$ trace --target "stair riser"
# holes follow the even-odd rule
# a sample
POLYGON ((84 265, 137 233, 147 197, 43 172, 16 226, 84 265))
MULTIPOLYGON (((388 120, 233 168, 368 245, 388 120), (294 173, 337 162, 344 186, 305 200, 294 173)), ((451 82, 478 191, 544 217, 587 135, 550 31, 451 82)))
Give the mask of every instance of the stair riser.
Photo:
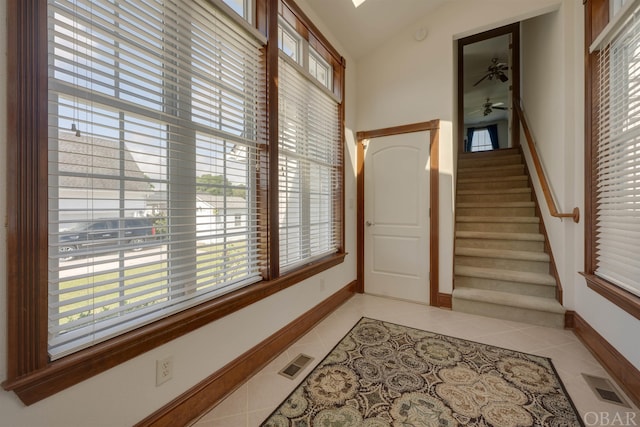
POLYGON ((502 319, 558 328, 564 328, 564 314, 558 314, 561 308, 555 300, 556 292, 553 277, 549 275, 549 260, 544 254, 544 242, 540 240, 515 240, 528 238, 541 237, 538 222, 516 222, 535 218, 535 207, 496 207, 498 203, 532 202, 532 195, 528 179, 524 174, 525 167, 518 150, 500 151, 476 154, 459 154, 456 205, 456 216, 462 222, 456 222, 456 233, 464 231, 473 232, 515 233, 504 239, 491 239, 482 234, 466 237, 456 237, 456 254, 454 261, 455 287, 452 297, 452 310, 502 319), (531 252, 527 254, 486 252, 491 249, 531 252), (459 194, 467 191, 474 191, 479 194, 459 194), (459 206, 465 204, 480 204, 481 206, 459 206), (465 248, 473 248, 477 251, 467 251, 465 255, 465 248), (516 235, 516 233, 531 234, 536 236, 516 235), (524 259, 509 259, 507 255, 524 259), (509 192, 513 189, 529 191, 509 192), (519 217, 510 220, 502 217, 519 217), (525 259, 531 256, 538 260, 525 259))
POLYGON ((503 149, 478 152, 459 152, 459 159, 478 158, 498 158, 502 156, 507 156, 520 155, 520 151, 519 148, 503 148, 503 149))
POLYGON ((452 301, 452 307, 454 311, 457 311, 512 321, 522 322, 542 326, 560 328, 564 328, 564 314, 551 313, 493 304, 456 298, 454 293, 452 301))
POLYGON ((456 199, 458 203, 488 202, 512 202, 531 201, 531 193, 504 193, 502 194, 466 194, 458 195, 456 199))
POLYGON ((497 158, 475 159, 463 159, 459 160, 458 165, 458 169, 468 168, 493 167, 503 165, 517 165, 522 164, 522 160, 520 156, 501 156, 497 158))
POLYGON ((457 247, 481 248, 494 249, 529 251, 544 252, 544 242, 538 241, 507 240, 476 239, 463 238, 457 238, 455 243, 457 247))
POLYGON ((528 181, 524 179, 520 180, 497 180, 495 181, 479 180, 472 182, 459 182, 457 185, 457 190, 480 190, 503 189, 524 188, 528 188, 528 181))
POLYGON ((505 281, 490 279, 461 276, 455 275, 455 284, 456 288, 470 288, 506 292, 515 293, 513 294, 550 298, 555 298, 555 288, 551 286, 532 284, 528 284, 517 282, 505 281))
POLYGON ((480 208, 456 208, 456 215, 461 216, 524 216, 531 217, 535 215, 534 207, 513 208, 497 207, 498 208, 486 207, 480 208))
POLYGON ((456 225, 456 230, 461 231, 499 232, 533 233, 539 233, 539 224, 505 223, 496 223, 474 222, 458 222, 456 225))
POLYGON ((500 258, 486 257, 462 256, 455 256, 455 265, 460 265, 487 268, 491 268, 515 271, 520 271, 540 273, 549 273, 549 262, 545 262, 522 260, 517 260, 500 258))
POLYGON ((513 167, 509 166, 504 168, 494 169, 480 170, 458 169, 458 179, 466 179, 488 177, 522 176, 524 172, 524 166, 517 167, 513 167))

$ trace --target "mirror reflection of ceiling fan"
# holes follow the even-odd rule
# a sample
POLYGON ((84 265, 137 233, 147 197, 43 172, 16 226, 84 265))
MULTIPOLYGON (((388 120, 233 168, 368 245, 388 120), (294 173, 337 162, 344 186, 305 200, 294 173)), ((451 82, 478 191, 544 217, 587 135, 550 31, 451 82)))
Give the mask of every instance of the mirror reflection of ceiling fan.
POLYGON ((487 73, 478 81, 472 86, 476 86, 486 79, 491 80, 495 79, 500 81, 504 83, 508 80, 508 76, 504 72, 508 70, 508 65, 505 63, 499 62, 498 58, 491 58, 491 65, 487 69, 487 73))
POLYGON ((471 114, 482 112, 483 116, 487 116, 491 114, 494 110, 508 110, 508 109, 504 104, 503 102, 492 103, 488 97, 486 101, 484 104, 483 103, 481 108, 470 113, 471 114))
POLYGON ((487 98, 487 100, 483 105, 483 116, 487 116, 493 112, 493 110, 507 110, 508 108, 501 105, 505 105, 502 102, 494 103, 491 102, 489 98, 487 98))

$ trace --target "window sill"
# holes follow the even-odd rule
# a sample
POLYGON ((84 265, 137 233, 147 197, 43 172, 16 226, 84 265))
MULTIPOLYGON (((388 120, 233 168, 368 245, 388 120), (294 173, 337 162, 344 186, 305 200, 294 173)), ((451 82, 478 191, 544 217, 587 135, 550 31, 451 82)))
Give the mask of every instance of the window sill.
POLYGON ((5 390, 15 392, 24 404, 30 405, 157 347, 265 298, 343 262, 347 253, 337 253, 304 266, 277 279, 259 282, 199 305, 90 348, 50 363, 45 368, 22 377, 7 380, 2 385, 5 390))
POLYGON ((591 274, 581 273, 586 279, 588 287, 636 318, 640 320, 640 297, 639 297, 616 286, 609 282, 591 274))

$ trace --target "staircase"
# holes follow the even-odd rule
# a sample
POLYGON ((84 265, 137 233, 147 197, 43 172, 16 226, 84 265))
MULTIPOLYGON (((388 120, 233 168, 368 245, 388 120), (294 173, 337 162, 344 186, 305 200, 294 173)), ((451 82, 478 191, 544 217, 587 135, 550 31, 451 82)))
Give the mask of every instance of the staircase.
POLYGON ((536 215, 535 205, 522 157, 519 149, 504 149, 488 152, 459 154, 456 205, 456 220, 454 274, 455 280, 452 301, 453 310, 509 320, 560 328, 564 327, 565 310, 556 299, 556 280, 550 273, 550 257, 544 250, 545 236, 539 231, 540 220, 536 215))

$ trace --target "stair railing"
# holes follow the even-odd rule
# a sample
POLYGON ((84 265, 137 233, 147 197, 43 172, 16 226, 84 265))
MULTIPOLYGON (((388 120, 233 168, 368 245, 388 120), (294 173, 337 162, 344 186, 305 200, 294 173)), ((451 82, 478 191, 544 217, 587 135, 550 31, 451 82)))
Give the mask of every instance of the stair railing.
POLYGON ((516 113, 521 123, 529 149, 542 189, 547 205, 548 205, 551 216, 559 218, 572 218, 575 223, 579 223, 580 215, 579 208, 575 207, 571 213, 560 213, 557 208, 539 157, 537 152, 536 145, 520 104, 519 99, 514 99, 513 106, 516 113))

